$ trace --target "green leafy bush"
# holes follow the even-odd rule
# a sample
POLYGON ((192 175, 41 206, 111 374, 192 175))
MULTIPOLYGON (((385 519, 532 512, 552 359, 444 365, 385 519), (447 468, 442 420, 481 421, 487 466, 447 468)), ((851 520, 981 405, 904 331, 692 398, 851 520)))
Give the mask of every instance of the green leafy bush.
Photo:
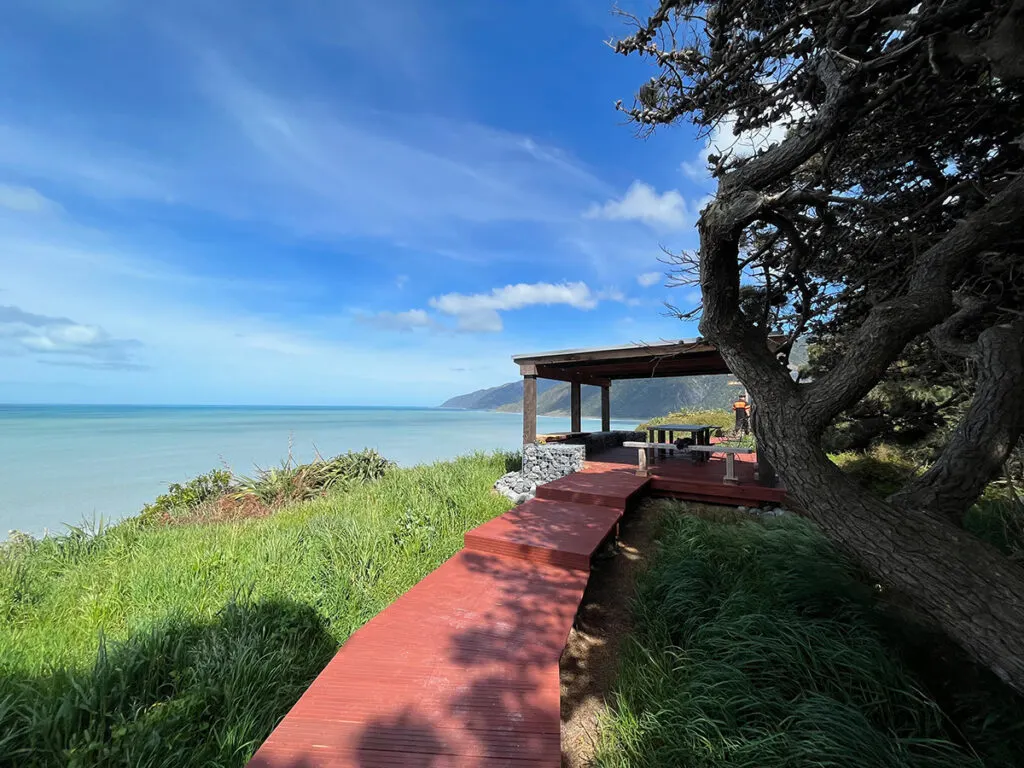
POLYGON ((296 465, 290 455, 281 465, 264 470, 258 467, 255 476, 238 478, 238 488, 235 494, 236 498, 251 496, 256 498, 266 506, 271 507, 290 502, 310 499, 333 488, 346 486, 353 483, 366 483, 380 480, 395 464, 372 449, 366 449, 359 452, 350 452, 327 459, 319 458, 312 463, 296 465))
POLYGON ((858 483, 879 496, 884 497, 896 492, 917 474, 919 467, 909 459, 897 448, 883 444, 875 447, 866 452, 847 452, 830 455, 831 460, 840 467, 858 483))
POLYGON ((675 423, 706 424, 713 426, 717 430, 727 432, 732 430, 735 425, 735 415, 729 410, 682 410, 664 416, 653 418, 637 426, 637 430, 642 431, 659 424, 675 423))
POLYGON ((225 469, 218 469, 198 476, 189 480, 183 484, 175 483, 170 484, 167 493, 159 496, 153 503, 145 505, 140 515, 143 520, 151 522, 167 521, 195 513, 203 505, 222 497, 231 487, 233 478, 231 472, 225 469))

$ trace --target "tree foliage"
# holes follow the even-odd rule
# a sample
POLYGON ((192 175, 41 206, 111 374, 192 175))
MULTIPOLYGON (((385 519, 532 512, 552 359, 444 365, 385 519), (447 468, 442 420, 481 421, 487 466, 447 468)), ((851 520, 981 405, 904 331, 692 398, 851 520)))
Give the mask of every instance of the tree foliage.
POLYGON ((758 443, 786 481, 791 497, 838 542, 858 555, 879 579, 913 595, 925 618, 943 625, 966 649, 1022 691, 1024 686, 1024 629, 1024 573, 959 528, 965 511, 1001 469, 1024 429, 1024 84, 1024 0, 810 0, 662 0, 650 18, 631 18, 634 33, 614 44, 617 53, 648 58, 656 69, 630 106, 618 105, 643 133, 684 118, 718 139, 707 160, 719 188, 699 219, 700 249, 674 258, 678 280, 700 282, 700 327, 751 392, 758 407, 758 443), (920 431, 957 413, 960 417, 929 468, 884 502, 868 496, 826 460, 822 436, 836 418, 870 402, 865 396, 900 378, 933 394, 903 408, 920 431), (813 381, 794 383, 781 363, 801 337, 816 345, 813 381), (753 153, 724 146, 722 126, 740 135, 770 135, 753 153))

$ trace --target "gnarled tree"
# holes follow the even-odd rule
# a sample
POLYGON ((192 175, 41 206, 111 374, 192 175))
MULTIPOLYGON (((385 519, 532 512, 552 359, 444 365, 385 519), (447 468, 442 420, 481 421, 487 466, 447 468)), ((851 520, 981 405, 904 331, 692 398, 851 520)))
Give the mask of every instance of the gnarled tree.
POLYGON ((640 88, 632 108, 619 105, 643 131, 688 118, 708 132, 725 123, 738 132, 770 131, 779 139, 743 156, 723 150, 708 156, 718 192, 699 218, 699 252, 678 258, 683 280, 689 267, 702 290, 700 332, 716 345, 756 402, 758 443, 785 481, 794 503, 884 584, 912 597, 917 609, 1017 690, 1024 692, 1024 569, 961 528, 962 515, 998 473, 1024 427, 1024 0, 951 0, 733 0, 705 2, 661 0, 657 10, 614 46, 621 53, 651 58, 657 73, 640 88), (825 427, 874 388, 895 361, 910 352, 936 360, 962 360, 973 378, 971 402, 931 469, 884 501, 861 489, 828 460, 820 441, 825 427), (779 331, 829 344, 829 359, 810 383, 795 383, 766 338, 779 331))

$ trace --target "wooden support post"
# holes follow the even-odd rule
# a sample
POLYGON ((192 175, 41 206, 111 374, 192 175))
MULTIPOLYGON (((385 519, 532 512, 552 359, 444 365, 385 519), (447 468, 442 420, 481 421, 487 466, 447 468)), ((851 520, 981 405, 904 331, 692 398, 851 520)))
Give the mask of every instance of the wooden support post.
POLYGON ((726 472, 723 481, 725 484, 734 485, 738 485, 738 479, 735 474, 735 468, 734 455, 731 453, 726 453, 726 472))
POLYGON ((610 430, 610 385, 601 386, 601 429, 606 432, 610 430))
POLYGON ((582 431, 581 416, 581 384, 577 382, 572 382, 570 386, 570 406, 571 422, 570 431, 574 432, 578 432, 582 431))
POLYGON ((525 375, 523 383, 523 441, 524 445, 536 442, 537 436, 537 375, 525 375))
POLYGON ((647 476, 649 473, 649 457, 648 453, 649 449, 640 447, 638 455, 638 463, 637 476, 647 476))

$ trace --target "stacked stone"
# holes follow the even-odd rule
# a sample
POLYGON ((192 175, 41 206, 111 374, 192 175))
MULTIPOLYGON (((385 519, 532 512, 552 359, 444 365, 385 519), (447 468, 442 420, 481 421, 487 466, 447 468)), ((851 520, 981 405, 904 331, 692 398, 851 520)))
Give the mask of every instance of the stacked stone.
POLYGON ((500 478, 495 485, 495 489, 518 504, 522 503, 535 496, 537 486, 557 479, 582 469, 586 455, 585 445, 559 444, 531 444, 524 446, 522 471, 509 473, 500 478))

